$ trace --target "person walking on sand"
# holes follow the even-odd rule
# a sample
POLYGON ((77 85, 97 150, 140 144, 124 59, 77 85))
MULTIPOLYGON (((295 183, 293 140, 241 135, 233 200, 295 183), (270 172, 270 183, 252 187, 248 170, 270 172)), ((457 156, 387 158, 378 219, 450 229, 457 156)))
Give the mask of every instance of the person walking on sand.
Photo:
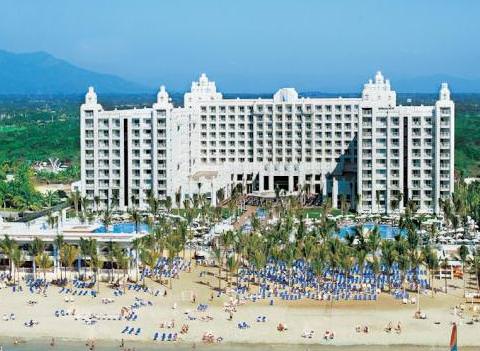
POLYGON ((52 337, 50 344, 51 347, 54 347, 55 345, 55 339, 52 337))

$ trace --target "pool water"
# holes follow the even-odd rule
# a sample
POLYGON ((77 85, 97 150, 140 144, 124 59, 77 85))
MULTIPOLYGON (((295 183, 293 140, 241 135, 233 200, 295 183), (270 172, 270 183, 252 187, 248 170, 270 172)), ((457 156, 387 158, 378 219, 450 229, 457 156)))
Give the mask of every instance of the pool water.
POLYGON ((263 220, 265 219, 267 215, 267 211, 265 209, 261 208, 257 208, 256 211, 256 215, 259 219, 263 220))
MULTIPOLYGON (((117 223, 112 225, 109 231, 106 230, 105 226, 102 226, 94 230, 95 233, 134 233, 136 232, 136 228, 135 223, 131 223, 127 222, 129 223, 117 223)), ((147 224, 139 224, 138 227, 138 232, 148 232, 149 228, 147 224)))
MULTIPOLYGON (((380 236, 384 239, 393 239, 396 235, 400 234, 404 235, 404 231, 397 227, 393 227, 387 224, 378 224, 380 236)), ((356 225, 350 225, 352 226, 347 226, 340 229, 338 233, 340 237, 344 238, 348 234, 354 233, 356 225)), ((376 224, 372 223, 367 223, 363 225, 364 230, 372 230, 376 224)))

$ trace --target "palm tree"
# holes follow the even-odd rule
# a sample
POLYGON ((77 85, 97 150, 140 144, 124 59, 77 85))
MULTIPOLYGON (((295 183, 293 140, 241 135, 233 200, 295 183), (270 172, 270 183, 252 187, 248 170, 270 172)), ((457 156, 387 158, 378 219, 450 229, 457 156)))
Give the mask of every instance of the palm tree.
POLYGON ((219 188, 216 193, 217 203, 217 207, 221 207, 222 204, 225 198, 225 193, 223 188, 219 188))
POLYGON ((61 268, 60 251, 61 253, 63 247, 65 244, 64 236, 61 234, 57 234, 54 240, 55 254, 55 258, 58 269, 59 267, 60 273, 60 281, 62 278, 62 272, 61 268))
POLYGON ((177 209, 177 215, 181 214, 180 213, 180 209, 182 202, 182 198, 181 185, 178 190, 175 194, 175 201, 177 209))
POLYGON ((134 222, 135 226, 135 231, 138 235, 139 227, 139 226, 142 220, 142 217, 140 213, 137 209, 136 206, 128 211, 130 216, 130 220, 134 222))
POLYGON ((105 210, 104 210, 102 214, 101 221, 107 232, 109 227, 112 224, 113 220, 111 209, 110 209, 108 205, 105 210))
POLYGON ((463 280, 464 296, 465 294, 466 287, 465 272, 465 267, 469 253, 469 251, 468 247, 462 244, 458 249, 458 254, 459 258, 462 263, 462 276, 463 280))
POLYGON ((397 259, 398 267, 401 273, 401 283, 402 289, 405 293, 405 283, 407 272, 409 269, 411 264, 409 254, 408 256, 407 244, 404 240, 400 239, 399 241, 395 242, 396 257, 397 259))
POLYGON ((81 268, 82 260, 84 263, 84 275, 86 278, 87 272, 87 256, 89 256, 91 252, 90 245, 90 241, 81 237, 79 246, 80 252, 80 259, 76 262, 78 262, 78 267, 79 273, 81 268))
POLYGON ((39 237, 35 237, 33 241, 30 246, 30 253, 33 259, 32 261, 33 265, 33 273, 35 280, 36 278, 36 262, 37 256, 38 256, 44 252, 45 248, 45 244, 39 237))
POLYGON ((340 200, 340 205, 341 213, 344 215, 346 215, 349 208, 349 203, 347 201, 346 195, 344 194, 342 194, 340 200))
POLYGON ((10 238, 7 234, 4 238, 0 243, 0 249, 9 260, 10 277, 14 274, 13 270, 14 268, 12 260, 12 256, 14 249, 18 246, 15 240, 10 238))
MULTIPOLYGON (((168 235, 165 240, 165 247, 168 253, 168 258, 169 262, 173 263, 174 258, 176 257, 179 252, 183 250, 183 244, 181 236, 176 232, 173 232, 168 235)), ((170 288, 172 288, 172 276, 170 276, 170 288)))
POLYGON ((475 275, 477 283, 477 292, 480 293, 480 251, 478 250, 475 252, 474 252, 469 261, 469 263, 471 267, 475 273, 475 275))
POLYGON ((56 192, 49 190, 45 193, 44 197, 44 201, 46 206, 50 208, 51 207, 60 200, 59 199, 57 192, 56 192))
POLYGON ((229 287, 231 286, 230 279, 231 276, 233 279, 233 275, 237 270, 237 269, 239 266, 239 261, 234 257, 236 256, 232 255, 227 258, 226 263, 227 271, 229 274, 227 277, 227 283, 229 287))
MULTIPOLYGON (((393 212, 394 212, 400 208, 400 205, 403 198, 403 193, 399 191, 398 191, 396 195, 391 201, 391 207, 393 212)), ((392 224, 393 226, 393 223, 392 224)))
POLYGON ((445 272, 449 267, 448 256, 447 258, 446 254, 442 261, 442 269, 446 270, 444 272, 445 293, 447 294, 448 293, 447 274, 445 272))
POLYGON ((379 274, 381 269, 380 260, 377 255, 376 257, 375 255, 370 257, 369 264, 370 268, 371 268, 375 278, 375 284, 377 284, 379 274))
POLYGON ((116 261, 116 252, 121 249, 120 248, 119 244, 117 242, 113 242, 110 240, 107 244, 107 258, 109 262, 110 266, 110 270, 111 276, 108 277, 110 281, 114 280, 114 264, 116 261))
POLYGON ((432 284, 433 271, 438 269, 439 264, 438 262, 438 258, 436 254, 432 249, 431 247, 427 245, 422 250, 423 260, 425 263, 427 267, 429 274, 429 285, 431 290, 432 298, 434 290, 432 284))
POLYGON ((134 238, 132 242, 132 247, 135 253, 135 259, 134 257, 135 265, 136 277, 136 281, 138 281, 139 267, 140 253, 144 246, 144 240, 141 238, 134 238))
POLYGON ((221 291, 221 275, 223 263, 222 261, 223 259, 223 254, 220 248, 218 247, 217 247, 213 249, 213 253, 218 267, 218 289, 220 293, 221 291))
POLYGON ((165 200, 164 201, 164 205, 168 213, 169 211, 170 213, 172 206, 172 200, 170 196, 166 196, 165 200))
MULTIPOLYGON (((20 277, 19 274, 20 268, 23 264, 25 261, 24 256, 21 250, 18 246, 15 246, 12 251, 10 256, 13 264, 18 274, 18 281, 20 281, 20 277)), ((13 272, 13 282, 15 286, 15 272, 13 272)))
POLYGON ((60 254, 62 263, 64 265, 65 273, 65 277, 68 282, 67 273, 67 268, 73 270, 75 260, 78 259, 79 255, 79 250, 78 248, 74 246, 69 244, 65 244, 64 246, 63 244, 62 250, 60 254))
POLYGON ((129 266, 129 257, 125 255, 123 251, 119 248, 114 251, 116 265, 117 263, 117 268, 122 270, 123 272, 123 287, 124 293, 126 290, 126 274, 128 270, 129 266))
MULTIPOLYGON (((144 248, 141 252, 140 258, 143 263, 143 264, 150 268, 152 272, 157 264, 160 257, 160 251, 153 249, 146 249, 144 248)), ((146 276, 145 271, 143 274, 143 285, 146 286, 146 284, 145 280, 146 276)), ((153 279, 153 274, 151 277, 152 281, 153 279)))
POLYGON ((428 231, 430 243, 433 243, 437 236, 437 231, 438 233, 437 226, 435 223, 433 223, 428 227, 428 231))
POLYGON ((312 260, 311 264, 311 268, 317 279, 317 294, 319 293, 320 289, 320 283, 325 270, 326 264, 325 260, 318 255, 312 260))
POLYGON ((148 200, 149 210, 155 220, 158 216, 160 208, 160 202, 153 194, 153 192, 150 192, 148 198, 148 200))
POLYGON ((74 206, 73 207, 75 211, 75 215, 78 219, 79 211, 79 204, 81 196, 79 190, 75 190, 77 191, 71 193, 69 199, 70 204, 74 206))
POLYGON ((86 263, 90 269, 93 269, 93 265, 92 258, 96 255, 97 255, 98 246, 97 244, 97 240, 92 238, 89 238, 87 242, 87 245, 86 252, 89 260, 86 263))
POLYGON ((388 240, 384 240, 381 244, 381 259, 382 263, 386 268, 386 272, 388 276, 388 282, 389 292, 391 289, 391 274, 392 268, 395 262, 397 257, 397 253, 395 249, 395 245, 393 241, 388 240))
POLYGON ((100 277, 99 275, 100 271, 103 267, 103 261, 97 253, 95 252, 91 257, 91 266, 94 271, 95 277, 95 281, 97 284, 97 293, 101 292, 100 291, 100 277))
POLYGON ((45 252, 44 252, 39 255, 35 257, 35 261, 39 268, 43 271, 44 280, 46 283, 46 271, 53 266, 53 262, 49 255, 45 252))
POLYGON ((327 246, 327 250, 329 266, 332 269, 334 278, 333 277, 334 282, 336 279, 337 273, 340 266, 341 252, 343 244, 338 237, 333 237, 335 238, 331 238, 326 242, 327 246))

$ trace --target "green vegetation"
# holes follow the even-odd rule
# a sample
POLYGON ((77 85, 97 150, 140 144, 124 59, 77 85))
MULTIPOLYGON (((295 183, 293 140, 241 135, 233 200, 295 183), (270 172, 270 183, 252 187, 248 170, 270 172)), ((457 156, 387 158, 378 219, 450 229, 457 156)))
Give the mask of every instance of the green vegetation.
POLYGON ((80 169, 78 165, 72 165, 66 169, 61 171, 57 173, 46 171, 37 171, 36 176, 37 181, 44 183, 62 183, 64 184, 69 183, 73 180, 79 179, 80 175, 80 169))
MULTIPOLYGON (((322 211, 320 208, 304 208, 303 211, 303 215, 306 216, 308 215, 308 218, 313 219, 317 219, 321 217, 322 211)), ((333 208, 330 213, 334 216, 342 215, 341 210, 333 208)))
POLYGON ((47 207, 51 207, 61 202, 58 192, 48 192, 44 195, 35 190, 33 183, 33 173, 31 168, 25 164, 13 167, 8 167, 5 163, 0 170, 0 208, 12 209, 22 211, 31 210, 35 211, 47 207), (13 179, 7 179, 7 174, 13 175, 13 179))
POLYGON ((80 146, 79 141, 79 123, 78 119, 70 118, 72 119, 57 120, 53 122, 49 121, 42 121, 26 122, 13 126, 3 126, 0 130, 0 139, 2 143, 0 150, 0 163, 7 162, 15 162, 22 160, 31 162, 38 161, 45 161, 51 158, 57 158, 60 160, 70 162, 78 166, 80 146))
POLYGON ((457 113, 456 119, 455 138, 455 166, 457 171, 462 175, 466 177, 476 177, 480 176, 480 113, 457 113))

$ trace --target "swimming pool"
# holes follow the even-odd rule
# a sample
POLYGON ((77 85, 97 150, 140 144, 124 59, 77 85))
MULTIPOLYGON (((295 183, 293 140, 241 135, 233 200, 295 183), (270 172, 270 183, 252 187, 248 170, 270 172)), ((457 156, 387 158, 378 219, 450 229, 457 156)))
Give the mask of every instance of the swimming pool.
MULTIPOLYGON (((404 235, 404 231, 397 227, 393 227, 387 224, 378 224, 380 236, 384 239, 393 239, 396 235, 400 234, 404 235)), ((356 225, 354 225, 344 227, 339 230, 338 235, 343 238, 348 234, 354 233, 356 225)), ((367 223, 363 225, 364 230, 372 230, 376 224, 372 223, 367 223)))
MULTIPOLYGON (((106 230, 105 226, 102 226, 94 230, 95 233, 134 233, 136 230, 135 223, 132 223, 129 222, 125 223, 117 223, 112 225, 109 231, 106 230)), ((139 224, 138 227, 138 232, 144 232, 149 231, 149 228, 147 224, 139 224)))

